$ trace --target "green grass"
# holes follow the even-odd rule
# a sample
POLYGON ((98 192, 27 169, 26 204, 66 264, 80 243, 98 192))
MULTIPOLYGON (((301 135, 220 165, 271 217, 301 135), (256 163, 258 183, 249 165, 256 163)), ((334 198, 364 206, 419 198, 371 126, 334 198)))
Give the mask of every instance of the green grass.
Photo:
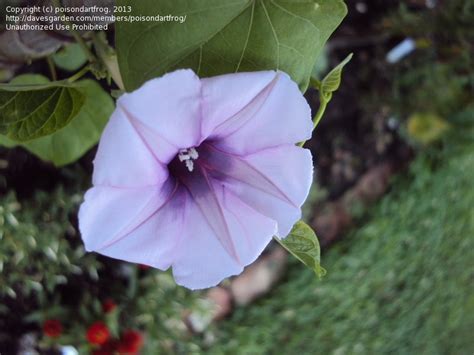
POLYGON ((436 160, 426 153, 419 156, 412 166, 408 177, 397 179, 390 194, 374 208, 370 220, 336 246, 323 255, 323 264, 329 274, 319 282, 311 271, 296 263, 290 269, 287 280, 261 301, 249 307, 238 309, 230 319, 217 325, 214 331, 218 340, 207 350, 211 353, 253 354, 472 354, 474 350, 474 338, 472 334, 474 327, 474 149, 465 147, 436 155, 436 160))

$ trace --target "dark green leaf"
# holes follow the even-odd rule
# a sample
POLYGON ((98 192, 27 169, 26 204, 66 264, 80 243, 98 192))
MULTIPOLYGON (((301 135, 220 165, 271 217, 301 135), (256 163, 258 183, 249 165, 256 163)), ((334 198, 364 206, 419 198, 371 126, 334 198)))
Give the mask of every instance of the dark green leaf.
POLYGON ((12 84, 0 84, 0 132, 13 140, 23 142, 53 133, 65 126, 78 114, 84 103, 85 99, 84 95, 75 87, 62 82, 47 84, 48 83, 27 84, 13 82, 12 84))
POLYGON ((117 5, 131 5, 133 10, 130 16, 168 14, 187 16, 185 22, 116 22, 116 44, 120 70, 127 90, 134 90, 146 81, 178 68, 191 68, 201 77, 241 71, 254 71, 270 69, 277 69, 287 72, 305 91, 315 61, 325 42, 342 20, 347 11, 342 0, 295 0, 291 1, 275 0, 185 0, 166 1, 146 0, 138 1, 118 0, 117 5))
POLYGON ((289 235, 284 239, 278 240, 282 246, 303 263, 314 271, 319 278, 325 275, 326 271, 320 264, 320 249, 319 242, 315 233, 304 221, 298 221, 293 227, 289 235))
MULTIPOLYGON (((114 108, 114 103, 110 96, 102 89, 98 83, 92 80, 84 80, 74 84, 76 89, 80 91, 85 97, 85 101, 83 106, 76 117, 66 126, 50 135, 42 137, 23 143, 19 143, 0 135, 0 144, 10 147, 20 145, 39 157, 44 160, 53 162, 57 166, 65 165, 74 161, 81 157, 85 152, 98 142, 103 129, 114 108)), ((35 82, 39 84, 47 82, 47 78, 37 75, 27 75, 20 78, 24 83, 27 79, 30 83, 35 82)))
POLYGON ((351 53, 339 64, 328 73, 321 83, 321 91, 324 93, 331 93, 335 91, 339 88, 341 81, 342 72, 344 67, 352 58, 353 54, 351 53))

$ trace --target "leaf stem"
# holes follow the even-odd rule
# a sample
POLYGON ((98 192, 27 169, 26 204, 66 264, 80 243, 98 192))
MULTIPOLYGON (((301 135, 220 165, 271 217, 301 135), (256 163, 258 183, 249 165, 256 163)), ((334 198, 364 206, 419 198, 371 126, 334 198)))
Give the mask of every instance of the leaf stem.
POLYGON ((88 66, 84 66, 81 70, 77 72, 73 75, 67 79, 65 80, 69 83, 72 83, 76 81, 86 74, 86 73, 90 71, 90 67, 87 65, 88 66))
MULTIPOLYGON (((326 109, 329 102, 331 101, 333 93, 339 88, 341 81, 342 70, 346 64, 350 61, 353 56, 352 52, 340 63, 327 74, 322 81, 320 81, 314 78, 310 78, 310 85, 316 89, 317 89, 319 93, 320 105, 316 114, 313 119, 313 132, 319 123, 326 109)), ((302 148, 306 141, 302 141, 297 145, 302 148)))
POLYGON ((314 118, 313 119, 313 130, 316 128, 320 121, 323 116, 328 104, 332 98, 332 94, 328 95, 321 94, 320 97, 320 105, 316 114, 314 118))
POLYGON ((57 74, 54 62, 53 61, 49 55, 47 58, 46 56, 47 65, 48 63, 48 68, 50 72, 52 81, 56 81, 57 79, 57 74))
MULTIPOLYGON (((321 91, 320 93, 320 104, 318 110, 313 119, 313 132, 315 128, 316 128, 320 121, 323 116, 328 104, 332 98, 332 94, 327 95, 329 94, 324 95, 321 91)), ((300 147, 303 147, 306 141, 307 140, 301 142, 297 145, 300 147)))

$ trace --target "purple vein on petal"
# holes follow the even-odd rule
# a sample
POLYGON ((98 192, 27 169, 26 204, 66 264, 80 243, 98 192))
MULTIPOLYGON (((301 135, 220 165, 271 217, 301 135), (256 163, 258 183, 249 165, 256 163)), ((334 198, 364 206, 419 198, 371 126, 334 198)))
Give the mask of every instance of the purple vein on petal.
MULTIPOLYGON (((188 212, 187 209, 189 204, 188 199, 192 197, 187 195, 189 195, 189 191, 181 185, 180 187, 178 182, 177 185, 177 189, 184 194, 183 195, 183 201, 181 207, 182 216, 181 217, 184 222, 186 214, 188 212)), ((170 254, 175 255, 176 255, 179 250, 184 239, 184 235, 183 230, 186 228, 185 223, 180 223, 180 232, 176 234, 178 236, 176 241, 170 254)))
POLYGON ((212 133, 213 136, 217 136, 221 139, 229 136, 233 134, 240 129, 250 121, 251 121, 265 103, 273 88, 276 84, 279 78, 279 73, 277 72, 274 78, 248 103, 237 112, 233 115, 225 120, 215 127, 212 133), (241 116, 245 116, 246 115, 245 119, 242 119, 241 116))
POLYGON ((299 208, 281 188, 269 177, 264 174, 243 158, 235 154, 224 151, 211 144, 207 144, 209 150, 213 150, 211 154, 204 158, 208 160, 210 166, 214 167, 214 171, 217 176, 222 175, 246 184, 258 189, 275 197, 297 208, 299 208), (215 167, 221 167, 221 169, 215 169, 215 167))
MULTIPOLYGON (((251 246, 250 236, 249 236, 247 228, 246 229, 243 222, 236 213, 231 210, 230 209, 230 214, 232 214, 239 225, 242 229, 244 233, 246 244, 247 242, 247 247, 250 248, 251 246)), ((254 210, 253 208, 243 201, 236 195, 230 191, 227 191, 227 193, 232 195, 234 198, 239 200, 242 204, 246 205, 249 209, 254 210)))
POLYGON ((226 251, 239 265, 243 266, 243 265, 237 253, 228 224, 212 183, 205 168, 198 165, 198 169, 194 170, 191 177, 182 179, 180 180, 187 189, 209 225, 226 251))
POLYGON ((179 185, 177 181, 175 181, 174 186, 165 201, 155 209, 152 209, 151 212, 141 219, 137 217, 142 215, 156 200, 152 197, 146 204, 135 216, 130 223, 123 228, 117 235, 117 236, 107 243, 96 250, 98 251, 103 250, 120 241, 149 220, 165 207, 172 199, 177 191, 179 185), (138 218, 139 222, 136 222, 138 218))
POLYGON ((157 162, 165 167, 167 166, 167 163, 161 161, 159 157, 157 157, 155 153, 148 143, 146 139, 142 133, 142 128, 145 132, 149 131, 153 132, 158 137, 169 145, 173 147, 178 151, 180 149, 173 143, 172 143, 161 135, 160 135, 138 119, 131 113, 122 105, 119 105, 120 109, 122 109, 125 115, 136 132, 146 147, 153 156, 157 162))

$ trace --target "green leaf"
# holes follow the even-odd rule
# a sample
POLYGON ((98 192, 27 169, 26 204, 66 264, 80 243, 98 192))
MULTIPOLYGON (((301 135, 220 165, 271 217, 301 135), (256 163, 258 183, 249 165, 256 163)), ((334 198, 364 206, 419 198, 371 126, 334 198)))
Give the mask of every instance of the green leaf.
POLYGON ((289 235, 284 239, 276 239, 280 244, 294 256, 315 272, 318 277, 322 277, 326 274, 326 270, 320 266, 320 249, 319 242, 315 233, 304 221, 298 221, 293 227, 289 235))
POLYGON ((327 71, 329 65, 328 56, 327 50, 323 49, 320 53, 314 64, 311 75, 311 79, 316 80, 320 78, 323 73, 327 71))
POLYGON ((140 1, 118 0, 117 5, 121 6, 132 5, 132 16, 151 16, 159 14, 172 14, 178 16, 186 16, 186 20, 182 23, 175 21, 116 22, 116 46, 120 69, 126 89, 132 91, 148 80, 179 68, 192 68, 199 76, 203 77, 235 72, 277 69, 287 72, 303 91, 307 88, 309 80, 316 58, 330 35, 340 23, 348 11, 342 0, 208 0, 183 0, 167 1, 145 0, 140 1))
POLYGON ((11 80, 10 84, 7 84, 9 88, 15 88, 15 90, 19 90, 27 88, 32 86, 44 88, 50 88, 53 83, 46 77, 42 75, 38 74, 23 74, 18 76, 11 80))
POLYGON ((0 84, 0 131, 10 139, 22 142, 50 134, 60 129, 65 126, 78 114, 84 103, 85 99, 84 95, 76 88, 72 84, 68 84, 64 82, 24 84, 18 81, 7 84, 0 84))
POLYGON ((339 88, 341 81, 342 72, 344 67, 352 58, 353 54, 351 53, 339 64, 328 73, 321 83, 321 91, 324 93, 333 93, 339 88))
MULTIPOLYGON (((83 80, 74 84, 74 87, 82 93, 85 97, 85 101, 83 106, 77 116, 66 126, 50 135, 42 137, 23 143, 19 143, 11 140, 4 136, 0 135, 0 144, 10 147, 20 145, 40 158, 44 160, 53 162, 57 166, 61 166, 73 162, 79 158, 93 146, 97 143, 104 127, 114 108, 114 104, 112 99, 101 87, 98 83, 92 80, 83 80)), ((48 79, 40 75, 25 75, 17 78, 24 82, 46 83, 48 79)))
POLYGON ((87 57, 82 48, 79 44, 74 43, 64 47, 52 56, 53 60, 57 67, 64 70, 73 72, 77 70, 83 66, 87 61, 87 57))

